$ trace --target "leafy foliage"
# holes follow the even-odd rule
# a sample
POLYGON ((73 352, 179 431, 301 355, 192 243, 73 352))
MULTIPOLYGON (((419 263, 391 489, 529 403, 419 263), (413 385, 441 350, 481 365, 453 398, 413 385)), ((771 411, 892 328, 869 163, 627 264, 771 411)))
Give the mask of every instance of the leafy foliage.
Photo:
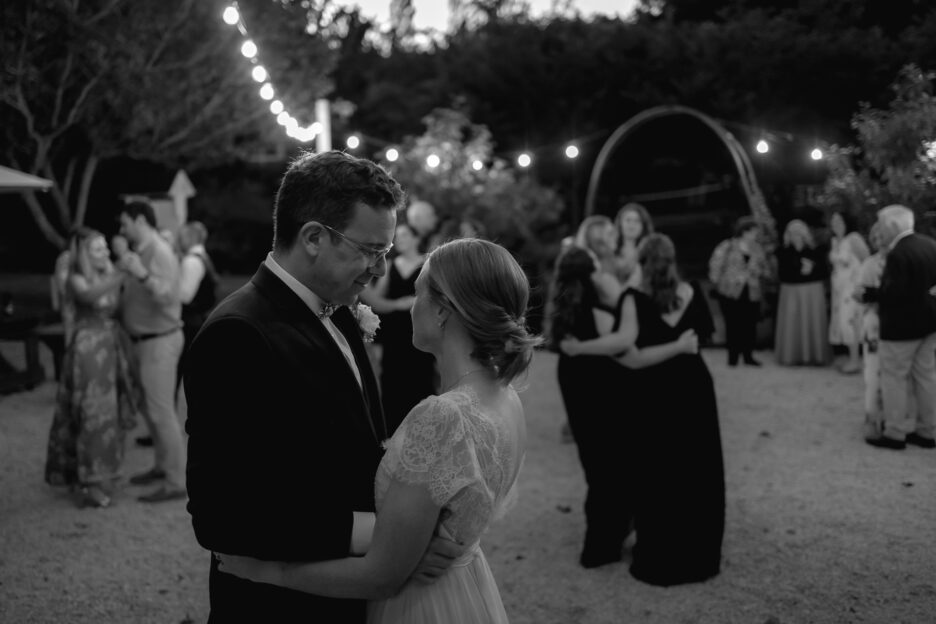
POLYGON ((887 108, 878 109, 864 104, 851 120, 857 136, 857 145, 844 147, 834 146, 830 153, 832 166, 821 200, 824 205, 853 213, 866 223, 873 221, 875 211, 890 203, 899 203, 913 208, 921 218, 936 205, 936 98, 933 91, 936 72, 925 71, 913 64, 903 67, 892 86, 894 97, 887 108))

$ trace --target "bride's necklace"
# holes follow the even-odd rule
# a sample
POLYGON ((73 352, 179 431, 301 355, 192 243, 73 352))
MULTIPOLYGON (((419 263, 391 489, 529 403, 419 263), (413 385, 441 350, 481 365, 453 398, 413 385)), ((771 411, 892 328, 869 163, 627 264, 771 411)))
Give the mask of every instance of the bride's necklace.
POLYGON ((471 374, 485 370, 482 368, 477 368, 468 371, 460 376, 451 384, 442 390, 442 394, 452 389, 461 381, 471 374))

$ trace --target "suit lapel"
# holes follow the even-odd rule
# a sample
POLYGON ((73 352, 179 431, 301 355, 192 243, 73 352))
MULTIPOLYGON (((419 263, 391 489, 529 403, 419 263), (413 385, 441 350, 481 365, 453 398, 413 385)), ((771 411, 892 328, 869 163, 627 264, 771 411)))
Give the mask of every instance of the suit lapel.
POLYGON ((343 306, 332 315, 332 320, 344 336, 351 348, 361 379, 361 386, 367 407, 369 425, 377 440, 381 441, 389 437, 380 399, 377 383, 357 322, 350 310, 343 306))
POLYGON ((381 432, 376 425, 377 415, 382 422, 379 398, 375 401, 373 392, 376 388, 373 373, 354 320, 347 308, 338 308, 331 318, 350 344, 362 381, 360 385, 347 359, 328 330, 301 298, 265 266, 261 266, 252 279, 253 285, 283 311, 283 321, 289 324, 303 335, 327 358, 343 371, 341 377, 344 382, 340 388, 334 388, 335 392, 346 392, 358 398, 360 407, 348 416, 355 420, 355 426, 369 430, 378 443, 384 440, 386 427, 381 432), (351 325, 348 332, 349 321, 351 325))

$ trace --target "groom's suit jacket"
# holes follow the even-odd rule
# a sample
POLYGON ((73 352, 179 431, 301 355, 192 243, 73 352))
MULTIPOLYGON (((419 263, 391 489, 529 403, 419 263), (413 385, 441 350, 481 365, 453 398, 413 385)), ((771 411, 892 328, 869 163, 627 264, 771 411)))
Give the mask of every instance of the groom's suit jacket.
MULTIPOLYGON (((355 319, 345 306, 331 317, 352 348, 363 385, 359 385, 344 355, 321 321, 294 292, 263 264, 250 282, 219 304, 193 342, 185 363, 184 382, 189 409, 186 430, 189 436, 187 473, 188 507, 197 540, 207 550, 271 560, 301 561, 340 558, 349 555, 354 511, 374 511, 374 479, 386 432, 376 381, 355 319)), ((217 562, 212 558, 209 583, 211 613, 209 622, 364 622, 364 601, 332 599, 250 582, 217 571, 217 562)))
POLYGON ((936 298, 928 292, 936 283, 936 241, 927 236, 915 233, 899 240, 893 249, 888 252, 878 294, 881 339, 889 341, 917 340, 936 332, 936 298))

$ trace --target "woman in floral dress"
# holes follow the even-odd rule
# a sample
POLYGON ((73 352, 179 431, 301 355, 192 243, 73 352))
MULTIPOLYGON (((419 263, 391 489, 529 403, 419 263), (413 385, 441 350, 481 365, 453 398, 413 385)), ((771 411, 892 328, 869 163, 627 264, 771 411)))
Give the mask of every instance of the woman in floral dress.
POLYGON ((98 231, 83 229, 74 234, 71 244, 71 263, 66 283, 66 291, 74 306, 74 330, 65 352, 48 446, 45 479, 52 486, 67 486, 81 493, 80 506, 105 507, 110 506, 114 482, 119 476, 124 454, 124 433, 134 426, 136 414, 142 403, 142 393, 131 358, 129 338, 114 317, 123 276, 111 263, 105 238, 98 231))

